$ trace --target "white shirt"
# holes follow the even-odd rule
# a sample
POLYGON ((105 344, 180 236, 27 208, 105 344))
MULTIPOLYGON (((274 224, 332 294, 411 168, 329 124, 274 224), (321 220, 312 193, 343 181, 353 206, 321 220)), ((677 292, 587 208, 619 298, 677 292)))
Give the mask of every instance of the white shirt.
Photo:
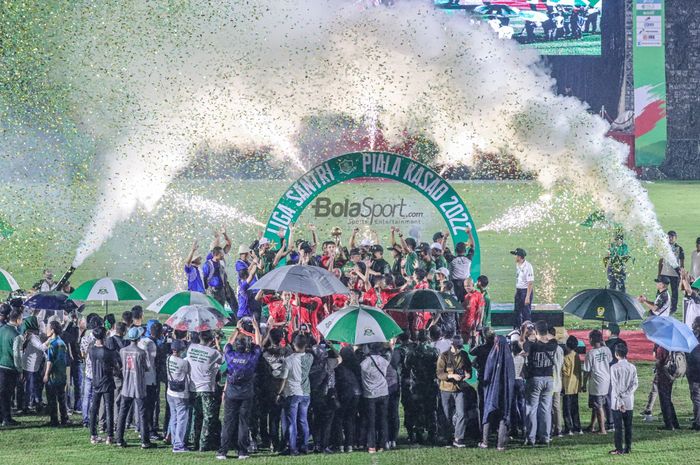
POLYGON ((606 345, 596 348, 594 348, 587 352, 583 367, 583 371, 590 374, 588 385, 588 393, 595 396, 607 396, 610 388, 610 363, 613 357, 611 351, 606 345))
POLYGON ((654 312, 649 312, 655 316, 670 316, 671 301, 668 289, 659 293, 655 299, 654 304, 658 309, 654 312))
POLYGON ((690 273, 692 277, 696 279, 700 278, 700 252, 694 250, 691 254, 691 266, 690 273))
POLYGON ((182 392, 178 392, 172 391, 169 387, 167 390, 167 396, 177 398, 186 399, 190 397, 189 380, 190 366, 188 360, 172 355, 166 358, 166 366, 168 383, 170 380, 177 382, 182 381, 186 381, 186 389, 182 392))
POLYGON ((22 352, 22 370, 34 373, 39 370, 45 358, 44 346, 41 341, 38 335, 27 332, 24 336, 24 340, 28 340, 26 347, 22 352))
POLYGON ((147 356, 149 359, 149 366, 146 371, 145 376, 145 381, 146 385, 157 385, 156 369, 156 365, 155 361, 157 353, 157 347, 154 341, 147 337, 142 337, 138 342, 138 347, 145 351, 147 356))
POLYGON ((534 271, 532 265, 528 261, 524 260, 521 264, 516 264, 516 289, 527 289, 529 283, 534 281, 534 271))
POLYGON ((472 262, 465 256, 456 256, 449 265, 450 279, 453 280, 459 280, 463 281, 470 276, 471 264, 472 262))
POLYGON ((634 394, 638 387, 638 380, 636 367, 625 359, 618 362, 611 367, 611 410, 619 410, 623 404, 626 411, 632 411, 634 406, 634 394))
POLYGON ((564 359, 564 354, 563 349, 559 345, 554 353, 553 376, 553 384, 554 386, 553 391, 557 396, 561 392, 562 386, 562 370, 564 359))
POLYGON ((198 344, 191 344, 187 352, 186 358, 190 365, 190 373, 191 381, 196 392, 214 392, 216 385, 216 375, 223 360, 222 355, 214 348, 198 344))

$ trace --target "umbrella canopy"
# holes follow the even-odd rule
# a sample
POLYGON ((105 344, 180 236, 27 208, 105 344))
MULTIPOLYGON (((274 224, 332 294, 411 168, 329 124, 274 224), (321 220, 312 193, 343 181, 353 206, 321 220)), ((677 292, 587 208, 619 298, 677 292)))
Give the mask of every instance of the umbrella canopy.
POLYGON ((13 292, 19 289, 19 285, 9 272, 5 271, 7 270, 0 269, 0 291, 4 291, 13 292))
POLYGON ((348 288, 334 275, 321 267, 305 265, 291 265, 277 268, 266 274, 253 285, 251 289, 261 289, 279 291, 286 291, 316 296, 326 296, 334 294, 348 294, 348 288))
POLYGON ((440 292, 429 289, 416 290, 399 293, 389 300, 382 308, 385 310, 408 312, 423 312, 427 311, 435 313, 462 312, 463 309, 455 295, 440 292))
POLYGON ((392 318, 381 310, 373 307, 359 306, 351 306, 333 313, 318 324, 318 330, 327 340, 355 344, 364 344, 376 342, 386 342, 404 332, 392 318))
POLYGON ((71 311, 78 308, 78 306, 74 301, 70 300, 67 294, 56 291, 52 291, 48 292, 39 292, 34 294, 24 302, 24 307, 38 310, 61 311, 71 311))
POLYGON ((127 281, 105 277, 106 278, 94 279, 82 283, 69 297, 71 300, 88 301, 142 301, 147 299, 137 288, 127 281))
POLYGON ((697 278, 691 285, 692 288, 700 289, 700 278, 697 278))
POLYGON ((641 305, 634 297, 620 291, 605 289, 589 289, 578 292, 564 306, 563 311, 574 315, 582 319, 616 323, 634 320, 643 320, 645 311, 641 305))
POLYGON ((196 291, 175 291, 164 295, 157 299, 146 308, 149 310, 158 313, 170 315, 174 314, 177 310, 185 306, 192 305, 201 305, 214 308, 222 314, 226 314, 223 306, 210 296, 196 291))
POLYGON ((642 323, 642 328, 648 339, 669 351, 690 353, 699 343, 696 337, 688 326, 673 317, 656 316, 648 319, 642 323))
POLYGON ((223 328, 225 323, 223 314, 212 307, 201 305, 188 305, 181 308, 168 318, 165 324, 171 327, 175 330, 199 332, 214 330, 223 328))

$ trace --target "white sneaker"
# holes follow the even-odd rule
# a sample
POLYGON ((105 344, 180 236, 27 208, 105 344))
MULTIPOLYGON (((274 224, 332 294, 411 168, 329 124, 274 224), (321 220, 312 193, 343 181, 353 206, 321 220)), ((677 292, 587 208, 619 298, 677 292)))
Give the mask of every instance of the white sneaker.
POLYGON ((238 458, 238 460, 244 460, 250 458, 248 455, 239 455, 238 458))
POLYGON ((216 456, 217 461, 218 460, 226 460, 229 458, 226 455, 218 454, 216 456))
POLYGON ((394 449, 397 447, 396 441, 391 441, 391 448, 394 449))

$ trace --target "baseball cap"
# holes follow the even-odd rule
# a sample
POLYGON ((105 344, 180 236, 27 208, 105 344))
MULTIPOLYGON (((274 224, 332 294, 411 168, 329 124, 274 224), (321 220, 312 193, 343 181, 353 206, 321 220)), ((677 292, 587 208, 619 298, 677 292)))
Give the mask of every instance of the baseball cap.
POLYGON ((435 242, 430 245, 431 250, 432 249, 436 249, 442 251, 443 249, 442 245, 440 243, 436 242, 435 242))
POLYGON ((241 254, 249 253, 250 251, 249 247, 244 245, 240 245, 238 251, 239 256, 241 254))
POLYGON ((669 277, 665 276, 659 276, 658 278, 654 280, 654 282, 663 284, 668 285, 670 284, 670 280, 669 277))
POLYGON ((369 239, 363 239, 360 244, 360 245, 364 247, 368 247, 372 245, 372 241, 369 239))
POLYGON ((452 339, 452 345, 455 347, 462 348, 464 344, 464 341, 461 335, 455 335, 452 339))
POLYGON ((522 257, 523 258, 525 258, 527 254, 525 250, 521 248, 517 248, 514 250, 510 251, 510 254, 522 257))
POLYGON ((360 251, 359 248, 354 248, 350 250, 349 253, 350 256, 355 255, 360 255, 360 251))
POLYGON ((260 239, 258 243, 259 245, 260 246, 265 245, 270 243, 270 240, 264 237, 260 239))
POLYGON ((380 245, 373 245, 370 250, 372 253, 377 252, 383 253, 384 252, 384 248, 380 245))
POLYGON ((432 238, 434 242, 436 242, 444 237, 444 234, 441 232, 436 232, 433 236, 432 238))
POLYGON ((141 338, 143 336, 144 332, 144 328, 136 326, 131 328, 130 328, 127 333, 126 338, 128 340, 137 340, 141 338))
POLYGON ((449 279, 450 274, 448 269, 444 267, 439 267, 436 272, 446 276, 444 277, 449 279))

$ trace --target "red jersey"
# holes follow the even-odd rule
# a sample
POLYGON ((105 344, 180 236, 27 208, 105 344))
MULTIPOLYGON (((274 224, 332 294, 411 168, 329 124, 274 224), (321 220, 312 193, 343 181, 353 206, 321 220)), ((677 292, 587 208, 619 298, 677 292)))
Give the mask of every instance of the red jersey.
POLYGON ((365 292, 362 297, 362 304, 367 305, 374 306, 378 308, 382 308, 390 299, 400 292, 398 289, 383 289, 378 294, 375 288, 371 288, 371 289, 365 292))
POLYGON ((485 306, 485 300, 482 293, 475 289, 474 291, 467 293, 464 300, 463 305, 465 312, 463 320, 463 328, 469 328, 473 329, 480 323, 485 306))

